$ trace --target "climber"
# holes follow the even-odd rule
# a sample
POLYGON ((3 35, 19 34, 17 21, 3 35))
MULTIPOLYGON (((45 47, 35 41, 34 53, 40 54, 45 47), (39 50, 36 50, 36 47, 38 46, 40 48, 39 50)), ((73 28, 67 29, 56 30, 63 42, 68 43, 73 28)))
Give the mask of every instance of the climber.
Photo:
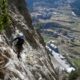
POLYGON ((17 54, 17 57, 20 58, 21 57, 20 54, 23 49, 24 40, 24 36, 23 33, 18 33, 18 36, 14 39, 13 39, 12 43, 15 41, 17 41, 15 45, 17 54))

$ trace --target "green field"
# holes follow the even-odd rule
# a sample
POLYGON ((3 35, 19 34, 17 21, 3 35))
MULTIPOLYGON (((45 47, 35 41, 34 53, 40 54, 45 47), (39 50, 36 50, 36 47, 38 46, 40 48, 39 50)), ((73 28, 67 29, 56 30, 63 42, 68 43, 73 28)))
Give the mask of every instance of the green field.
POLYGON ((80 59, 73 59, 73 64, 74 62, 75 66, 80 68, 80 59))

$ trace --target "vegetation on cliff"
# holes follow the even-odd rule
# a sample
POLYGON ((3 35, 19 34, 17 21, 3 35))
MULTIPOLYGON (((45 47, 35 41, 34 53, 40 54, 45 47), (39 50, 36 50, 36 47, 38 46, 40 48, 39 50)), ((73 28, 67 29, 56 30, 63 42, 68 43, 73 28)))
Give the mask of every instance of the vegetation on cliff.
POLYGON ((10 19, 8 11, 8 0, 0 0, 0 32, 8 26, 10 25, 10 19))

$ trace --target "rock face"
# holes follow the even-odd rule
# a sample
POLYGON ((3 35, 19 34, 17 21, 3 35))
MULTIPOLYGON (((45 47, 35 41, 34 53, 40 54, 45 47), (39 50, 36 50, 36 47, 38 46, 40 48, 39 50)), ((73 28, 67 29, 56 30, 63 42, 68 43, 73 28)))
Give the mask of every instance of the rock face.
POLYGON ((4 33, 2 34, 0 34, 0 80, 56 80, 57 78, 57 76, 54 70, 53 63, 52 65, 51 59, 49 55, 49 52, 46 50, 45 45, 45 44, 42 38, 38 32, 33 29, 35 28, 33 28, 31 19, 27 9, 26 6, 25 0, 7 0, 9 1, 8 5, 9 3, 9 13, 11 18, 12 24, 12 26, 7 28, 6 29, 4 33), (10 40, 11 40, 17 35, 17 31, 23 32, 23 33, 25 36, 25 44, 23 46, 24 49, 23 50, 21 53, 21 58, 22 59, 18 60, 16 53, 17 54, 14 50, 14 46, 11 45, 10 40))

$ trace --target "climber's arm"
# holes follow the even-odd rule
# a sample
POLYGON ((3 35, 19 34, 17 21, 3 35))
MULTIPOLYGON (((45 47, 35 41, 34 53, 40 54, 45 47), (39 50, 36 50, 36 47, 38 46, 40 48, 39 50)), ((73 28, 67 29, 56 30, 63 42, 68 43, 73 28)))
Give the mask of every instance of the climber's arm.
POLYGON ((15 38, 11 41, 13 43, 15 40, 19 39, 17 38, 19 37, 15 38))

